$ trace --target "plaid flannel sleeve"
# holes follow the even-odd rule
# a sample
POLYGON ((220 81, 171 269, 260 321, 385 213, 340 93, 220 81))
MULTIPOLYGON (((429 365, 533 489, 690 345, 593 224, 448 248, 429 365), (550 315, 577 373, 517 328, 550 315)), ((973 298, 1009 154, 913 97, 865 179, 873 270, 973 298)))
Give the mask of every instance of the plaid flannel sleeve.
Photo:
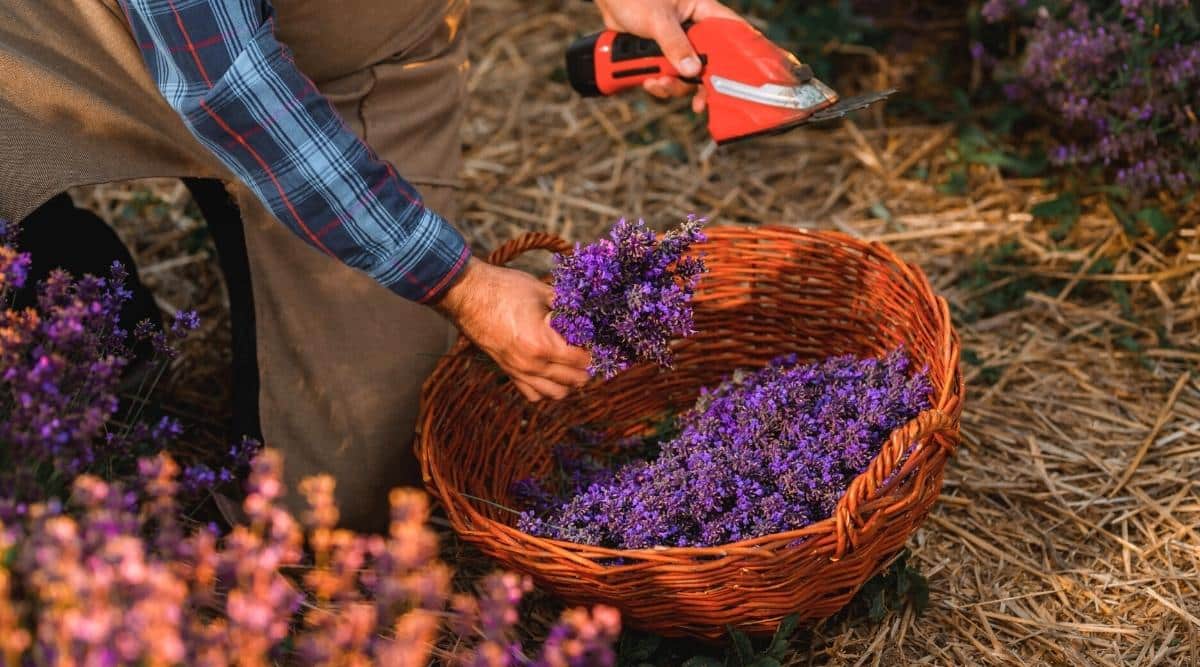
POLYGON ((463 238, 446 220, 424 206, 417 191, 351 132, 315 84, 298 70, 289 50, 274 37, 273 11, 268 0, 120 0, 158 89, 201 143, 241 179, 279 220, 316 249, 364 272, 403 297, 420 302, 436 301, 466 266, 470 252, 463 238))

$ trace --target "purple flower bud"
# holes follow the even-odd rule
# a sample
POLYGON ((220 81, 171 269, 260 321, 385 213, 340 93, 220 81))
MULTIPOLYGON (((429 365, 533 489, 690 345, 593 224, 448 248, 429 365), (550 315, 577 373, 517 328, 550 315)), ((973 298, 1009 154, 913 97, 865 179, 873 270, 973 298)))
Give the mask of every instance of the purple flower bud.
POLYGON ((694 244, 705 240, 700 229, 705 221, 691 216, 678 229, 668 232, 659 241, 643 222, 618 221, 607 237, 587 246, 577 245, 574 254, 556 257, 554 273, 555 293, 551 325, 570 344, 588 349, 593 357, 588 372, 608 379, 637 361, 650 361, 669 367, 671 338, 692 334, 691 294, 705 269, 702 260, 683 254, 694 244))
POLYGON ((199 327, 200 323, 197 313, 193 310, 187 311, 180 311, 175 314, 171 328, 171 332, 174 337, 181 338, 187 335, 187 333, 195 330, 199 327))
POLYGON ((7 246, 0 246, 0 295, 8 288, 18 289, 24 286, 28 278, 28 274, 31 264, 31 257, 26 253, 19 253, 7 246))
POLYGON ((519 527, 527 532, 575 542, 630 549, 658 546, 708 546, 799 528, 828 517, 850 481, 865 470, 891 432, 928 406, 931 388, 924 374, 910 374, 910 360, 899 350, 881 360, 838 357, 811 364, 799 364, 794 356, 781 358, 755 373, 737 373, 714 390, 702 391, 694 409, 679 417, 680 435, 660 444, 657 459, 627 463, 609 470, 580 456, 582 448, 565 445, 556 449, 561 475, 555 480, 522 482, 521 487, 535 504, 521 516, 519 527), (563 487, 561 497, 547 504, 545 488, 563 487))

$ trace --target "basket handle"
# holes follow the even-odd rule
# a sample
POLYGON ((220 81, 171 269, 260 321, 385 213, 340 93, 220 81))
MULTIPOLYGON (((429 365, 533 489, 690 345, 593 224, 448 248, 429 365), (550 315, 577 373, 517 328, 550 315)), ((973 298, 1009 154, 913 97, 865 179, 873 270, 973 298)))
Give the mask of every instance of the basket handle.
MULTIPOLYGON (((922 412, 914 419, 894 432, 864 473, 855 478, 839 501, 834 512, 836 545, 833 560, 840 560, 850 548, 858 543, 861 520, 861 505, 868 502, 888 477, 898 471, 905 455, 914 442, 928 441, 926 445, 938 446, 947 456, 955 445, 954 440, 936 436, 950 436, 955 432, 956 422, 953 416, 939 409, 929 409, 922 412)), ((920 475, 923 467, 918 467, 914 473, 920 475)))
MULTIPOLYGON (((572 252, 574 246, 557 235, 540 232, 529 232, 501 244, 486 257, 485 261, 496 266, 501 266, 513 260, 526 252, 534 250, 547 250, 560 253, 572 252)), ((470 340, 460 333, 452 347, 451 353, 457 353, 471 344, 470 340)))
POLYGON ((525 252, 533 250, 548 250, 559 253, 570 252, 574 246, 557 235, 541 232, 529 232, 508 241, 501 245, 489 254, 486 261, 492 265, 505 265, 525 252))

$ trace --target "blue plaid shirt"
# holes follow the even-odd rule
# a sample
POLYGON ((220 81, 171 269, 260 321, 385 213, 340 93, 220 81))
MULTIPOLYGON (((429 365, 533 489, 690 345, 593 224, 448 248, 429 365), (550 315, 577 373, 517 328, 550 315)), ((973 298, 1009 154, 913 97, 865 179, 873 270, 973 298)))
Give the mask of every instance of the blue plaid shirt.
POLYGON ((120 0, 157 87, 199 141, 247 185, 276 217, 313 247, 361 271, 405 298, 420 302, 436 301, 466 265, 470 251, 461 235, 439 215, 424 207, 418 192, 350 130, 309 78, 299 71, 289 50, 274 37, 273 11, 268 0, 120 0))

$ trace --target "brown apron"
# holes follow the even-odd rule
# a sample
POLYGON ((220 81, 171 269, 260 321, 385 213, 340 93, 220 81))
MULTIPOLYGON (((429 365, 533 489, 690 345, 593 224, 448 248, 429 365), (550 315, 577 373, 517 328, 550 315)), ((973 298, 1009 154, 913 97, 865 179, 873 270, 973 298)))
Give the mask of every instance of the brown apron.
MULTIPOLYGON (((381 528, 387 519, 387 491, 395 485, 420 482, 411 446, 420 385, 450 341, 451 327, 429 309, 403 300, 359 273, 313 250, 281 224, 194 139, 156 89, 116 0, 0 0, 0 218, 20 220, 49 198, 73 186, 145 177, 200 177, 226 180, 242 211, 254 293, 262 428, 267 444, 284 452, 290 489, 300 477, 326 471, 336 476, 344 524, 360 528, 381 528)), ((461 159, 459 132, 466 90, 466 0, 274 0, 279 39, 293 49, 299 66, 331 100, 351 128, 420 189, 428 205, 452 221, 457 215, 456 178, 461 159)))

